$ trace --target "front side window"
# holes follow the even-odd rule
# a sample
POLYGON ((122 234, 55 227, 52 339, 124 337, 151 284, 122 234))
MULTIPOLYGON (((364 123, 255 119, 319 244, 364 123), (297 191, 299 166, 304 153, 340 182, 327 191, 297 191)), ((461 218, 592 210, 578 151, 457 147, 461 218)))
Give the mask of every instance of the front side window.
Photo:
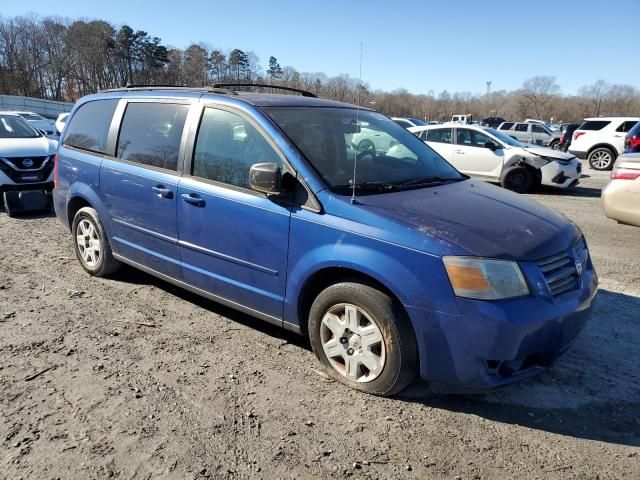
POLYGON ((513 122, 503 122, 499 127, 500 130, 509 130, 514 125, 513 122))
POLYGON ((146 165, 172 170, 177 170, 180 143, 189 106, 165 103, 148 103, 129 103, 126 108, 119 135, 117 149, 117 157, 126 160, 146 165))
POLYGON ((456 139, 458 145, 484 148, 486 142, 490 142, 492 140, 487 136, 474 130, 466 129, 457 129, 456 139))
POLYGON ((452 131, 449 127, 444 129, 435 129, 427 131, 427 141, 451 144, 452 142, 452 131))
POLYGON ((353 187, 361 193, 382 193, 403 188, 420 188, 440 182, 459 181, 466 178, 417 137, 379 113, 351 108, 317 107, 264 107, 263 109, 288 137, 332 190, 339 194, 348 195, 353 187), (354 186, 354 166, 356 166, 356 177, 354 186))
POLYGON ((38 131, 30 124, 20 116, 8 115, 0 115, 0 138, 36 138, 41 136, 40 132, 38 131))
POLYGON ((515 131, 522 132, 527 132, 528 130, 529 124, 523 123, 519 124, 516 124, 515 129, 515 131))
POLYGON ((547 134, 549 133, 542 127, 543 126, 537 124, 533 124, 532 126, 532 130, 534 133, 547 134))
POLYGON ((104 154, 113 152, 107 152, 107 140, 112 118, 118 103, 118 99, 111 99, 107 100, 99 100, 88 102, 80 106, 71 118, 65 134, 64 145, 104 154))
POLYGON ((252 164, 259 163, 275 163, 282 168, 282 160, 273 148, 254 126, 238 114, 213 108, 205 108, 194 149, 192 175, 198 177, 249 189, 249 171, 252 164))

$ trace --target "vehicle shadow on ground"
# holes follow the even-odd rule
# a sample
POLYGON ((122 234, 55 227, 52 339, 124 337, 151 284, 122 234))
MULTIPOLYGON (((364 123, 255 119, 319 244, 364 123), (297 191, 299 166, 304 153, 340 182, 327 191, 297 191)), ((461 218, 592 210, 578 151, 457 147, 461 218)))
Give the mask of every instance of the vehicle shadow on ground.
POLYGON ((553 195, 561 197, 572 197, 595 198, 599 198, 601 195, 601 189, 599 188, 577 186, 572 188, 560 189, 544 186, 540 186, 534 193, 549 195, 553 195))
POLYGON ((493 421, 519 425, 552 433, 631 446, 640 446, 640 298, 601 289, 591 320, 572 349, 549 371, 531 380, 483 394, 462 396, 430 394, 426 385, 419 382, 404 392, 400 398, 434 408, 476 415, 493 421))
POLYGON ((126 265, 110 277, 112 280, 129 283, 135 285, 151 285, 185 301, 189 302, 212 313, 261 332, 272 337, 280 339, 298 347, 310 350, 310 344, 306 338, 260 319, 238 311, 183 289, 136 269, 126 265))

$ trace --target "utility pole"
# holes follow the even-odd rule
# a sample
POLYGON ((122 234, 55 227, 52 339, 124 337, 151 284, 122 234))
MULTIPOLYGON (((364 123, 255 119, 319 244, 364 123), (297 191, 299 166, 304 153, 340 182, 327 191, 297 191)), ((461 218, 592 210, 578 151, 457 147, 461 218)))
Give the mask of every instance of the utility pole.
POLYGON ((489 113, 489 100, 491 89, 491 87, 492 81, 490 80, 486 82, 486 91, 485 110, 485 116, 487 117, 489 113))

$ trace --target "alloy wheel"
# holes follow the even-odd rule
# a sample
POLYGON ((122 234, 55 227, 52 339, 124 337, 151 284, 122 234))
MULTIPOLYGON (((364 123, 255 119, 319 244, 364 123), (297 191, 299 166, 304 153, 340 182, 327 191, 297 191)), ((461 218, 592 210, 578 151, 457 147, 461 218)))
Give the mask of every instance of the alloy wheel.
POLYGON ((76 231, 76 239, 79 252, 82 259, 86 266, 92 268, 96 267, 100 260, 102 253, 101 248, 101 244, 96 227, 88 220, 84 217, 78 224, 76 231))

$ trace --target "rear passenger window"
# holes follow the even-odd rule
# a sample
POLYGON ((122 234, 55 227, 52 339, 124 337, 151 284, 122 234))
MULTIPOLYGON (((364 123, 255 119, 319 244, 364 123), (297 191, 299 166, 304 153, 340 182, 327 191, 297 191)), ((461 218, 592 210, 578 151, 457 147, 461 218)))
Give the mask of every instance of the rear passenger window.
POLYGON ((436 129, 427 131, 427 141, 441 143, 452 143, 452 138, 451 129, 436 129))
POLYGON ((505 122, 499 126, 499 130, 507 130, 511 129, 511 127, 515 124, 512 122, 505 122))
POLYGON ((182 105, 163 103, 128 103, 121 126, 117 149, 117 157, 126 160, 151 166, 177 171, 179 148, 186 118, 189 109, 189 105, 182 105))
POLYGON ((609 125, 610 121, 586 121, 578 127, 578 130, 582 130, 595 131, 600 130, 606 126, 609 125))
POLYGON ((618 132, 627 132, 633 128, 637 122, 638 121, 625 121, 615 130, 618 132))
POLYGON ((238 114, 222 110, 210 108, 205 108, 198 134, 194 151, 192 175, 200 178, 212 180, 235 186, 249 189, 249 168, 256 163, 275 163, 282 168, 282 160, 265 138, 248 122, 238 114))
POLYGON ((106 152, 108 135, 113 115, 118 103, 118 99, 110 100, 97 100, 86 103, 79 107, 71 119, 66 132, 64 140, 64 145, 104 154, 112 154, 113 152, 106 152))
POLYGON ((523 132, 527 132, 528 130, 529 125, 525 123, 520 123, 522 124, 516 124, 515 131, 523 132))

